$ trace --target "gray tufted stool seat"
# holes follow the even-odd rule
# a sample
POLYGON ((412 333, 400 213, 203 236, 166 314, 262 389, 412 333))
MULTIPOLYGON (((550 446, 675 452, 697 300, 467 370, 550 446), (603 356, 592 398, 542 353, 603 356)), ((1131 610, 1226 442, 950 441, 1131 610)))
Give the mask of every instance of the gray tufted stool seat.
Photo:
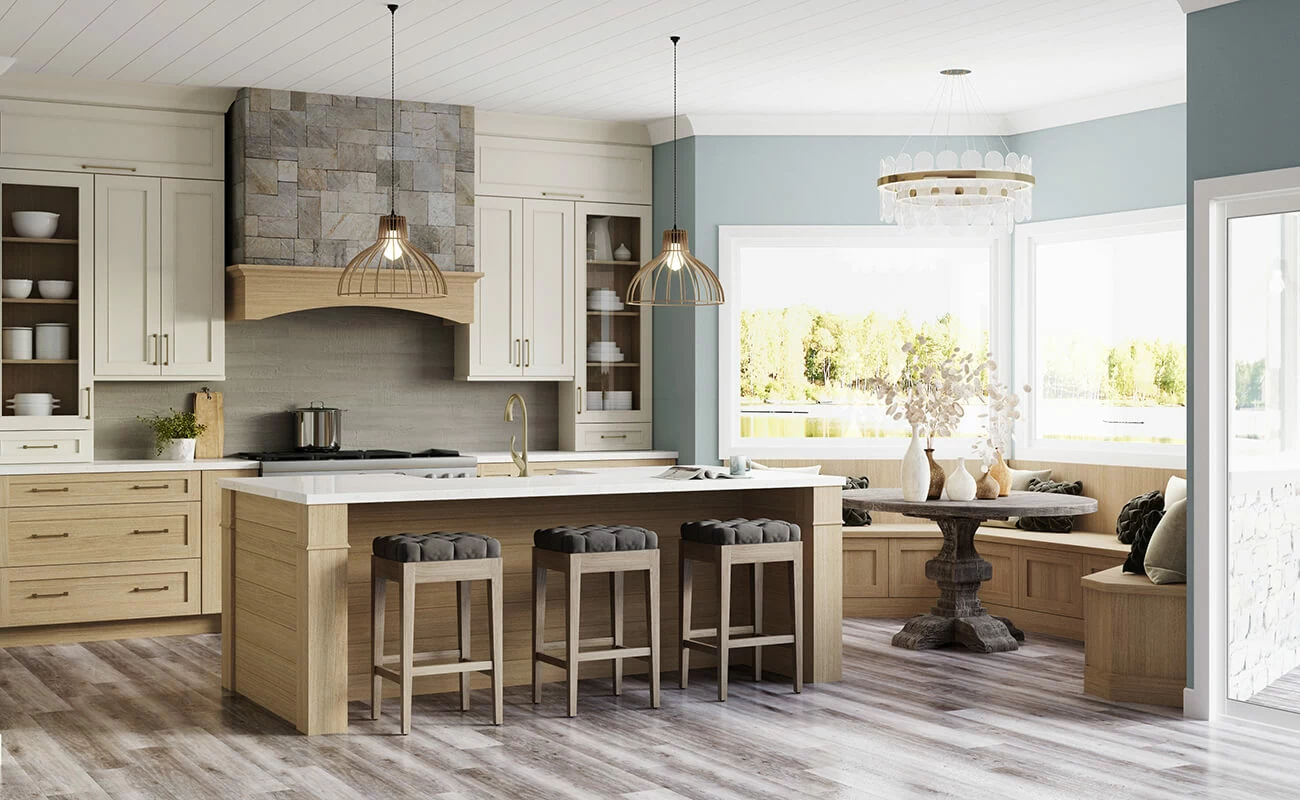
POLYGON ((535 546, 546 550, 564 553, 596 553, 653 550, 658 548, 658 537, 655 532, 641 527, 625 525, 600 525, 594 524, 580 527, 563 526, 537 530, 534 537, 535 546))
POLYGON ((716 655, 718 662, 718 699, 724 703, 727 699, 730 652, 735 649, 753 648, 754 680, 762 680, 762 649, 767 646, 790 645, 794 653, 793 688, 796 693, 802 690, 803 643, 802 638, 802 546, 800 525, 783 520, 734 518, 726 520, 709 519, 684 523, 681 527, 681 541, 679 549, 679 585, 681 593, 680 648, 680 687, 686 689, 688 684, 690 652, 694 650, 716 655), (791 633, 771 634, 764 630, 764 571, 769 566, 782 566, 788 574, 788 598, 792 628, 791 633), (719 620, 716 628, 695 629, 692 624, 693 575, 696 564, 708 565, 717 577, 718 589, 719 620), (732 566, 749 565, 752 625, 731 624, 732 566))
POLYGON ((372 551, 375 556, 397 562, 419 562, 452 561, 500 557, 501 548, 499 540, 485 535, 463 532, 455 533, 433 532, 425 534, 401 534, 379 537, 373 540, 372 551))
POLYGON ((784 521, 761 518, 751 520, 739 518, 722 521, 714 519, 684 523, 681 528, 681 536, 683 540, 715 545, 758 544, 797 542, 801 541, 801 531, 797 524, 784 521))

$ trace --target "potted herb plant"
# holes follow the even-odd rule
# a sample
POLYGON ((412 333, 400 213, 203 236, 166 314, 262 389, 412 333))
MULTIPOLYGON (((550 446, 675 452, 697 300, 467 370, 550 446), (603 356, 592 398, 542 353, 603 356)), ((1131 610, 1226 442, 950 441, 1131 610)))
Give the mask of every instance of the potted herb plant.
POLYGON ((178 412, 170 408, 167 415, 156 414, 148 417, 137 417, 153 431, 157 457, 181 461, 194 461, 196 440, 205 430, 206 426, 199 423, 193 412, 178 412))

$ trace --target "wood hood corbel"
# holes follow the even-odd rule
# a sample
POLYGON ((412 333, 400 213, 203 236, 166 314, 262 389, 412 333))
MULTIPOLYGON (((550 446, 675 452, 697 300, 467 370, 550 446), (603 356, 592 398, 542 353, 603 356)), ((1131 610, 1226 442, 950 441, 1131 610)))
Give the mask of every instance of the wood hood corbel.
POLYGON ((344 296, 337 295, 341 268, 237 264, 227 267, 227 321, 256 320, 308 309, 343 307, 372 307, 400 309, 442 318, 454 323, 468 324, 474 321, 474 286, 484 273, 443 271, 448 293, 446 297, 433 298, 344 296))

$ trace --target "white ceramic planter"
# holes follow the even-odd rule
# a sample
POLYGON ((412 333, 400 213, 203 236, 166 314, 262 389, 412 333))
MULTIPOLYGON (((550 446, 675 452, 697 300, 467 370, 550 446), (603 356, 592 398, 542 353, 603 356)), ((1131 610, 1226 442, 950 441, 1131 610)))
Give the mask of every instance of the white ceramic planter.
POLYGON ((948 500, 966 502, 974 500, 976 496, 976 483, 974 478, 967 469, 965 465, 965 458, 959 458, 955 467, 949 474, 945 487, 945 493, 948 500))
POLYGON ((930 475, 928 460, 924 451, 924 443, 920 440, 920 425, 913 425, 911 441, 902 461, 900 481, 904 501, 921 502, 926 501, 929 489, 930 475))
POLYGON ((193 461, 195 457, 196 439, 190 438, 186 439, 172 439, 164 450, 162 458, 175 461, 193 461))

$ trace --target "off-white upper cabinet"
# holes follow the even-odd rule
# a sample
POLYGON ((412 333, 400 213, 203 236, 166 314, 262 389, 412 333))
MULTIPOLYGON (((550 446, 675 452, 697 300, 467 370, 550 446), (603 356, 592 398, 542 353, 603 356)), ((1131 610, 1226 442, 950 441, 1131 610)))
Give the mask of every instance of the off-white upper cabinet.
POLYGON ((0 100, 0 166, 90 174, 112 174, 218 180, 224 180, 224 115, 212 113, 180 112, 8 99, 0 100))
POLYGON ((594 202, 652 204, 652 155, 649 147, 613 144, 599 144, 480 135, 475 138, 476 156, 475 188, 477 197, 482 195, 594 202))
POLYGON ((476 270, 484 274, 475 287, 475 323, 456 328, 456 377, 465 380, 573 380, 576 368, 574 357, 574 205, 569 202, 483 196, 476 198, 476 270))
POLYGON ((224 231, 224 185, 211 181, 100 175, 95 178, 95 378, 103 380, 224 379, 224 292, 223 287, 224 231))

